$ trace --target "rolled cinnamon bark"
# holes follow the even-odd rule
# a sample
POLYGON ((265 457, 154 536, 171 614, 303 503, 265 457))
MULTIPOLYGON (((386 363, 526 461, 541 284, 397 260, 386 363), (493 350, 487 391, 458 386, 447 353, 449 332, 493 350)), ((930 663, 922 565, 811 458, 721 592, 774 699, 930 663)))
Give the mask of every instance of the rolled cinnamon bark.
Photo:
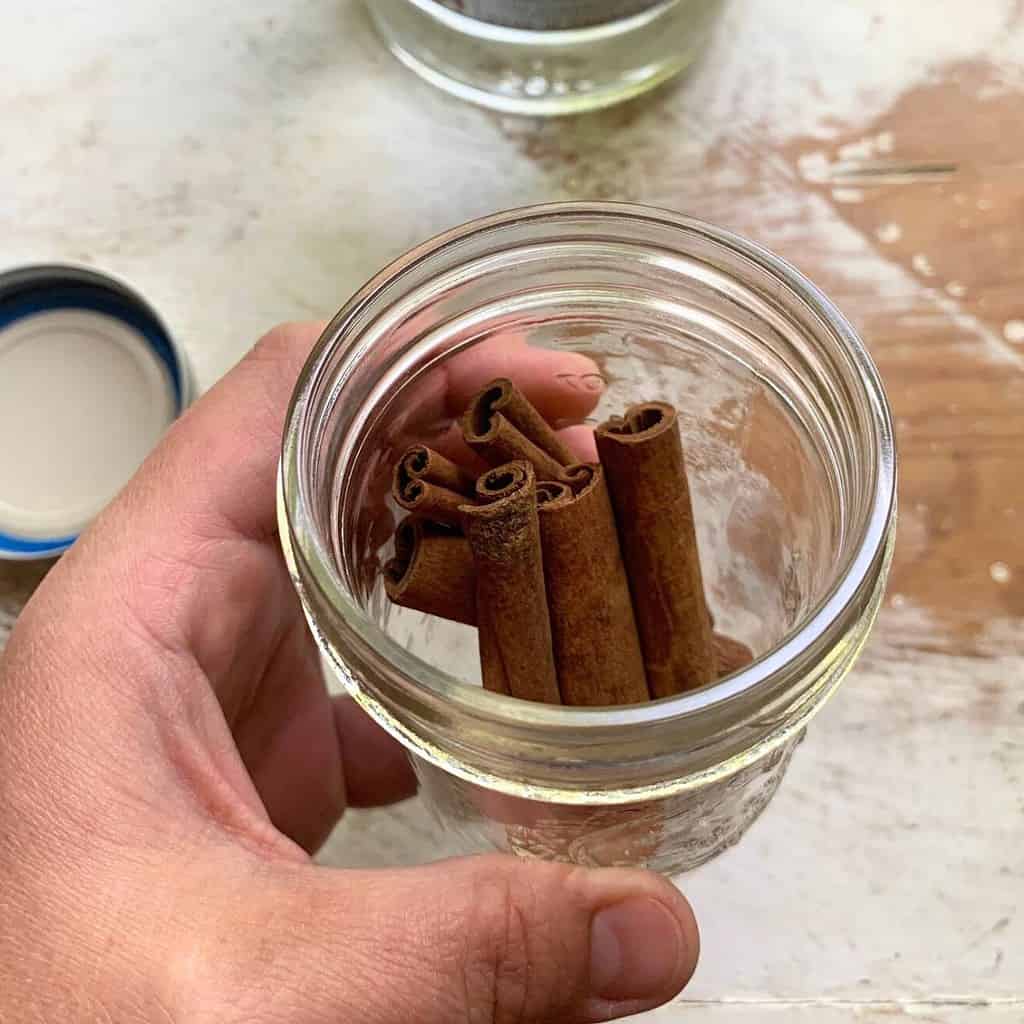
POLYGON ((471 475, 441 454, 422 444, 417 444, 407 448, 399 461, 396 482, 400 490, 413 480, 423 480, 469 497, 474 495, 475 480, 471 475))
MULTIPOLYGON (((562 482, 567 483, 575 495, 591 484, 597 463, 576 463, 565 468, 562 482)), ((603 487, 607 491, 606 479, 603 487)), ((605 475, 602 469, 602 476, 605 475)))
POLYGON ((390 600, 399 605, 469 625, 476 625, 476 573, 472 552, 465 536, 410 515, 398 525, 395 535, 395 555, 384 567, 385 590, 390 600))
POLYGON ((525 460, 533 466, 538 479, 564 480, 564 467, 576 462, 575 458, 546 421, 510 380, 498 378, 489 384, 476 395, 462 419, 463 436, 467 444, 493 466, 516 460, 525 460))
POLYGON ((648 699, 648 688, 630 592, 602 467, 596 465, 584 467, 587 480, 575 495, 568 484, 544 482, 537 484, 540 535, 555 663, 562 700, 567 705, 609 706, 642 702, 648 699))
POLYGON ((715 632, 713 636, 713 646, 715 654, 717 677, 722 678, 740 670, 753 661, 753 654, 750 648, 741 642, 724 634, 715 632))
POLYGON ((716 678, 712 635, 706 605, 684 457, 675 409, 666 403, 653 402, 631 407, 624 417, 613 417, 595 430, 600 459, 605 471, 633 601, 651 697, 660 698, 705 685, 716 678))
POLYGON ((484 688, 492 692, 505 695, 512 695, 509 685, 496 629, 490 620, 488 610, 483 610, 483 621, 478 623, 478 647, 481 666, 482 682, 484 688))
POLYGON ((423 518, 441 524, 458 528, 461 524, 460 506, 473 499, 443 486, 422 478, 409 478, 402 462, 395 466, 392 489, 394 499, 402 508, 423 518))
POLYGON ((463 526, 476 563, 479 642, 484 687, 520 698, 550 703, 560 703, 543 574, 534 471, 529 462, 515 461, 493 469, 478 479, 476 490, 482 505, 462 505, 463 526))

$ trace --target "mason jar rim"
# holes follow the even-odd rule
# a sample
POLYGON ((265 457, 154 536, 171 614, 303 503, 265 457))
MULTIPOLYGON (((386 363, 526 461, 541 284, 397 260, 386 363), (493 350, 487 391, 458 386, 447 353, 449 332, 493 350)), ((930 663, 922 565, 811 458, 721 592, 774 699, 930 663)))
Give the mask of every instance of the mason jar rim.
POLYGON ((572 45, 600 41, 624 34, 657 19, 678 0, 655 0, 651 7, 611 21, 577 28, 559 29, 530 29, 516 28, 478 19, 439 4, 434 0, 409 0, 414 6, 433 19, 457 31, 471 35, 485 28, 488 41, 509 44, 557 49, 572 45))
MULTIPOLYGON (((891 529, 896 497, 896 471, 892 419, 880 377, 858 334, 829 298, 791 264, 757 244, 706 222, 667 210, 633 204, 602 202, 562 202, 519 208, 476 219, 431 238, 393 261, 358 290, 327 326, 302 370, 287 414, 279 480, 279 524, 284 552, 315 636, 330 657, 331 646, 309 608, 309 588, 315 589, 349 626, 348 640, 362 651, 384 659, 421 698, 437 697, 500 728, 535 728, 554 735, 563 730, 598 736, 612 730, 642 729, 714 711, 739 698, 756 695, 830 633, 890 556, 891 529), (787 286, 828 326, 855 366, 876 432, 876 469, 866 515, 843 568, 824 597, 774 648, 734 675, 698 690, 642 704, 598 709, 527 702, 489 692, 452 677, 410 654, 353 600, 339 574, 326 539, 312 525, 302 465, 310 441, 305 420, 310 395, 341 339, 350 359, 358 355, 360 337, 343 338, 347 329, 381 292, 433 258, 449 253, 465 240, 535 221, 594 217, 608 222, 639 221, 700 236, 754 263, 787 286)), ((420 755, 465 778, 517 793, 522 789, 440 753, 399 723, 351 678, 347 665, 331 658, 349 689, 382 725, 420 755)), ((778 736, 780 743, 792 733, 778 736)))

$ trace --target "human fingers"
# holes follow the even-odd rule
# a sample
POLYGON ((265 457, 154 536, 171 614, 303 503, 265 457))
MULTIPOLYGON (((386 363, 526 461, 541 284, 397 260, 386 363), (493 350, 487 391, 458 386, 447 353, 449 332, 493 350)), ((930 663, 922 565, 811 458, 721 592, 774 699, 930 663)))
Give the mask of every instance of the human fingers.
POLYGON ((660 876, 644 871, 612 869, 590 870, 496 856, 458 859, 409 870, 351 872, 279 864, 251 899, 235 900, 211 942, 217 954, 196 994, 215 1007, 213 989, 229 1000, 224 1021, 249 1020, 258 1012, 262 1019, 386 1024, 443 1024, 470 1019, 478 1024, 580 1024, 614 1019, 649 1009, 672 998, 690 980, 700 945, 692 910, 678 891, 660 876), (259 933, 258 947, 248 939, 259 933))

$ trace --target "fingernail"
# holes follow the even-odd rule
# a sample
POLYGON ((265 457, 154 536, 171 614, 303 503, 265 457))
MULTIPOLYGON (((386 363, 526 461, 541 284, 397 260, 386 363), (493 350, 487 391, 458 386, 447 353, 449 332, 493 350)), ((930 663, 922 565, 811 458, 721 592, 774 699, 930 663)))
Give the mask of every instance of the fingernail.
POLYGON ((592 995, 610 1001, 624 1001, 654 999, 665 996, 675 980, 684 949, 682 931, 675 917, 663 904, 651 897, 629 899, 601 910, 592 918, 591 926, 590 985, 592 995))

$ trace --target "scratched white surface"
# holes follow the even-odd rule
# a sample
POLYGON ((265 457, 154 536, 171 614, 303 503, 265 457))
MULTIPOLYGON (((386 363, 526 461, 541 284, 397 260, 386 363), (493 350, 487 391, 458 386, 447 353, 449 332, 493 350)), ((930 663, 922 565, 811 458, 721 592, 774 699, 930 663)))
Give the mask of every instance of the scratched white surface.
MULTIPOLYGON (((758 144, 857 132, 943 64, 994 61, 1003 87, 1019 86, 1024 41, 1014 0, 928 0, 841 0, 819 7, 802 0, 735 0, 711 57, 680 88, 634 110, 555 127, 499 118, 452 101, 414 80, 382 51, 353 2, 253 0, 243 4, 145 0, 103 8, 70 0, 38 0, 5 22, 0 84, 5 129, 0 144, 0 265, 55 258, 87 262, 123 275, 149 296, 188 350, 202 385, 210 385, 272 322, 332 314, 357 284, 410 245, 453 224, 493 210, 552 198, 621 197, 669 205, 739 228, 796 259, 812 255, 841 295, 876 291, 880 301, 918 286, 909 270, 880 258, 812 187, 825 159, 806 153, 798 171, 758 144)), ((898 1019, 993 1024, 1024 1019, 1024 630, 1012 614, 994 623, 985 656, 912 652, 904 641, 937 629, 928 612, 902 602, 885 613, 875 640, 844 690, 813 726, 776 801, 740 846, 681 882, 697 909, 705 941, 700 971, 682 1001, 646 1017, 653 1022, 844 1024, 898 1019)), ((443 854, 444 843, 414 803, 395 811, 352 813, 334 836, 325 858, 335 864, 404 864, 443 854)), ((1020 319, 999 333, 954 308, 955 287, 943 295, 920 294, 936 316, 958 315, 959 344, 1013 373, 1020 370, 1020 319)), ((0 642, 38 571, 0 569, 0 642)), ((896 241, 898 227, 885 226, 878 239, 896 241)), ((837 203, 859 201, 851 190, 831 197, 837 203)))

